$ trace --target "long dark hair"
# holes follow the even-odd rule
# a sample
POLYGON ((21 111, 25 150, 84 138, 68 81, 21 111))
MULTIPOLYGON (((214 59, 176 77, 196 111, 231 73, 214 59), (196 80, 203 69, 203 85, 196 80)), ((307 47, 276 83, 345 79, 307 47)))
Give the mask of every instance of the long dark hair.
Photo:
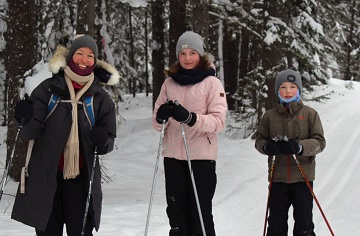
MULTIPOLYGON (((204 54, 206 55, 200 56, 200 60, 198 65, 197 68, 206 69, 214 68, 214 63, 213 65, 214 59, 213 55, 209 54, 204 54)), ((171 77, 179 72, 180 66, 181 68, 179 61, 177 61, 177 62, 171 65, 170 66, 168 70, 164 70, 164 74, 169 77, 171 77)))

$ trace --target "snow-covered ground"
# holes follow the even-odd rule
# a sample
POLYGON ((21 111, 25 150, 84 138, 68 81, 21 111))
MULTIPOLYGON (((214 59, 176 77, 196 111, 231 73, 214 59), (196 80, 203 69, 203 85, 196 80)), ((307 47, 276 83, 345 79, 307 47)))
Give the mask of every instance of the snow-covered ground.
MULTIPOLYGON (((317 158, 317 172, 314 184, 314 191, 327 218, 335 234, 342 236, 353 236, 360 235, 359 223, 360 219, 360 182, 360 84, 354 82, 351 89, 347 89, 349 82, 331 79, 328 85, 318 88, 313 95, 318 95, 332 92, 327 103, 304 102, 316 109, 319 113, 323 123, 327 145, 323 153, 319 154, 317 158)), ((118 130, 115 151, 101 158, 112 181, 103 185, 104 200, 101 226, 99 232, 95 232, 94 236, 139 236, 144 234, 156 158, 160 134, 153 130, 151 123, 151 98, 140 95, 135 98, 129 97, 121 105, 121 114, 124 119, 118 130)), ((213 203, 215 225, 218 236, 262 236, 267 196, 267 158, 256 151, 254 147, 254 140, 249 139, 230 139, 224 131, 220 136, 217 168, 218 184, 213 203)), ((166 204, 165 199, 163 166, 161 156, 148 234, 152 236, 161 236, 168 235, 169 226, 165 210, 166 204)), ((10 219, 11 211, 14 197, 3 196, 0 206, 0 235, 11 235, 15 236, 36 234, 32 228, 10 219)), ((317 206, 314 201, 314 215, 315 229, 318 236, 324 236, 331 235, 317 206)), ((18 184, 10 181, 5 188, 5 193, 14 193, 18 184)), ((6 143, 2 142, 0 148, 0 162, 4 163, 6 143)), ((293 218, 290 210, 289 219, 289 235, 291 235, 293 218)), ((0 127, 1 139, 5 138, 6 131, 4 127, 0 127)), ((4 173, 2 163, 0 169, 0 174, 4 173)))

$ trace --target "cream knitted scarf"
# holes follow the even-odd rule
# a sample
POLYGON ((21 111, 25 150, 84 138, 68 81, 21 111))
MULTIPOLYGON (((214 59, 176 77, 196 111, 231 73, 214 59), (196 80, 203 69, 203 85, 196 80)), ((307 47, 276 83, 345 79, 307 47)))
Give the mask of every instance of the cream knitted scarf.
POLYGON ((81 97, 88 89, 94 81, 94 74, 92 73, 87 76, 81 76, 75 73, 67 66, 64 69, 65 75, 65 79, 68 89, 70 93, 70 100, 65 100, 61 102, 70 102, 72 106, 72 124, 69 136, 64 151, 64 162, 63 175, 64 179, 71 179, 76 177, 80 173, 79 166, 79 149, 78 126, 78 111, 77 106, 81 97), (84 86, 76 93, 73 86, 72 81, 84 86))

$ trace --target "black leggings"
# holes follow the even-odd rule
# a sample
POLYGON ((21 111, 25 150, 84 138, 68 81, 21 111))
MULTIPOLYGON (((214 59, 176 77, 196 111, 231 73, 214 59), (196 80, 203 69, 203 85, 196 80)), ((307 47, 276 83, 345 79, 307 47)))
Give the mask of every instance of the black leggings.
MULTIPOLYGON (((200 222, 191 179, 187 161, 183 161, 164 157, 164 163, 166 187, 167 209, 167 214, 171 228, 169 234, 171 236, 185 236, 202 235, 202 230, 200 222)), ((191 162, 199 200, 206 233, 207 236, 215 236, 215 232, 212 211, 212 200, 215 192, 216 184, 216 165, 215 161, 207 160, 193 160, 191 162)))

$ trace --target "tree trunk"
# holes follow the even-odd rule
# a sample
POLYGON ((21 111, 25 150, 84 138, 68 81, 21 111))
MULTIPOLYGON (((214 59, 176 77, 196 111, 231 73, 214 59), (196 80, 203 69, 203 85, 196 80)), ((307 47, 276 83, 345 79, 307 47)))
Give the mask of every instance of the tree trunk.
POLYGON ((346 49, 346 61, 345 59, 346 64, 344 78, 344 80, 350 80, 352 76, 351 73, 351 58, 352 58, 351 54, 353 50, 352 45, 354 35, 353 34, 355 26, 355 11, 357 11, 356 7, 355 9, 356 1, 357 0, 353 0, 352 4, 350 21, 349 24, 349 34, 347 38, 346 49))
MULTIPOLYGON (((94 25, 95 29, 93 36, 97 38, 98 52, 98 59, 103 60, 109 62, 107 59, 104 48, 103 40, 104 40, 101 34, 101 32, 102 24, 96 24, 98 25, 94 25)), ((102 8, 102 0, 95 0, 97 1, 96 6, 96 13, 98 18, 101 19, 101 21, 99 22, 106 23, 102 21, 103 20, 105 19, 105 15, 104 17, 103 14, 106 13, 106 8, 104 11, 102 8)), ((104 3, 104 7, 105 9, 105 5, 104 3)))
POLYGON ((145 86, 146 94, 146 98, 147 96, 148 98, 151 87, 150 89, 149 78, 149 70, 148 65, 149 61, 148 54, 148 10, 146 7, 145 12, 145 21, 144 25, 145 29, 145 46, 144 50, 145 56, 145 78, 146 88, 145 86))
POLYGON ((165 66, 164 59, 164 21, 163 17, 164 11, 164 0, 155 0, 151 2, 152 12, 152 26, 153 30, 152 47, 152 60, 153 70, 152 74, 153 78, 153 107, 158 96, 165 78, 163 72, 165 66))
MULTIPOLYGON (((129 30, 130 48, 130 53, 129 57, 130 61, 130 65, 135 71, 135 67, 134 48, 134 40, 133 33, 132 14, 132 8, 133 7, 129 6, 128 15, 129 13, 129 30)), ((134 98, 136 95, 136 80, 135 76, 131 73, 130 77, 132 93, 134 98)))
POLYGON ((209 7, 209 1, 207 0, 194 0, 192 1, 193 5, 193 12, 192 17, 193 21, 192 24, 194 32, 195 32, 199 34, 203 37, 204 41, 204 44, 207 48, 208 44, 208 40, 209 32, 208 34, 209 26, 209 15, 208 11, 209 7))
POLYGON ((171 0, 170 3, 170 11, 169 22, 170 26, 169 31, 169 65, 170 65, 174 64, 177 60, 176 49, 176 44, 178 39, 181 35, 183 33, 186 31, 186 1, 182 0, 171 0))
POLYGON ((238 68, 239 62, 239 52, 240 36, 237 32, 236 38, 232 38, 232 35, 236 33, 228 29, 228 23, 224 20, 224 31, 223 29, 224 35, 223 49, 224 63, 224 79, 225 89, 227 96, 228 110, 234 110, 235 106, 235 102, 233 96, 237 91, 238 68))
POLYGON ((76 34, 88 34, 94 37, 95 37, 95 15, 96 17, 95 11, 96 1, 94 0, 79 0, 78 3, 77 13, 77 17, 76 34))
POLYGON ((8 1, 8 20, 7 22, 8 30, 5 35, 6 43, 7 41, 5 52, 5 70, 7 71, 6 80, 6 99, 8 115, 7 116, 7 125, 8 127, 6 145, 7 143, 7 163, 13 156, 12 166, 9 172, 10 177, 19 182, 21 168, 24 164, 27 147, 27 143, 19 139, 14 150, 15 144, 15 137, 18 132, 17 125, 14 119, 14 110, 15 104, 20 100, 19 88, 24 86, 24 74, 35 65, 37 60, 36 55, 36 47, 37 43, 36 34, 36 23, 38 19, 36 13, 40 13, 40 10, 36 8, 34 1, 8 1))

